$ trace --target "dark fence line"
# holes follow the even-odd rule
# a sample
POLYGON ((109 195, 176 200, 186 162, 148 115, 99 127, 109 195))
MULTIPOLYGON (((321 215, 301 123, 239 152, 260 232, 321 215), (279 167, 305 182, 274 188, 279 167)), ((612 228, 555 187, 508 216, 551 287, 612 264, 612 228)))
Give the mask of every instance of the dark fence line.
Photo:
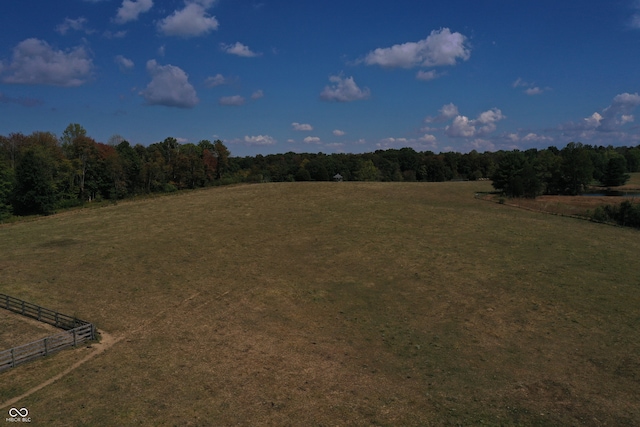
POLYGON ((82 326, 23 345, 0 352, 0 372, 14 367, 18 365, 50 354, 82 343, 93 339, 96 330, 92 324, 88 323, 82 326))
POLYGON ((0 307, 14 312, 43 322, 65 330, 69 330, 87 324, 88 322, 45 308, 5 294, 0 294, 0 307))
POLYGON ((0 352, 0 372, 18 365, 63 349, 77 345, 96 338, 96 329, 94 325, 88 322, 12 297, 4 294, 0 294, 0 307, 8 310, 52 325, 65 330, 65 332, 47 337, 40 340, 6 350, 0 352))

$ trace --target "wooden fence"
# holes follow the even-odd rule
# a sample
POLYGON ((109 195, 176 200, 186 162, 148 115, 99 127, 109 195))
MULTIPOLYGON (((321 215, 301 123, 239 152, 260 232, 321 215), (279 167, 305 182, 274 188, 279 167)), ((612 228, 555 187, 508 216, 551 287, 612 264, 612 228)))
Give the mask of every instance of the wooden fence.
POLYGON ((65 332, 47 337, 37 341, 0 352, 0 372, 37 358, 42 357, 65 348, 77 345, 96 338, 96 330, 94 324, 54 311, 39 306, 4 294, 0 294, 0 307, 11 311, 52 325, 65 330, 65 332))

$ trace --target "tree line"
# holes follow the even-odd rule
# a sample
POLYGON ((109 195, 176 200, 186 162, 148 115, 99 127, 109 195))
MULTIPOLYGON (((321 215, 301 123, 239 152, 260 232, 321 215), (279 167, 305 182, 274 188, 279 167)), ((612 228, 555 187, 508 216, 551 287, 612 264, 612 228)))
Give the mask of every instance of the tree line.
POLYGON ((638 172, 640 168, 640 146, 632 147, 593 146, 572 142, 560 150, 553 146, 545 150, 532 149, 523 152, 516 150, 509 152, 498 153, 497 166, 491 177, 495 189, 510 197, 534 197, 543 194, 580 195, 593 183, 609 187, 624 185, 629 179, 629 172, 638 172))
POLYGON ((572 142, 561 150, 553 147, 543 150, 456 153, 450 152, 436 154, 430 151, 418 152, 411 148, 379 150, 371 153, 353 154, 294 153, 233 157, 222 141, 201 140, 197 143, 182 143, 171 137, 148 146, 132 145, 121 137, 113 136, 107 144, 94 141, 80 124, 70 124, 58 139, 52 132, 35 132, 29 135, 15 133, 0 137, 0 219, 13 215, 47 214, 95 200, 115 200, 146 194, 244 182, 327 181, 337 179, 348 181, 437 181, 492 179, 496 188, 508 195, 534 197, 539 194, 578 194, 593 180, 612 184, 615 177, 640 170, 640 147, 594 147, 572 142))

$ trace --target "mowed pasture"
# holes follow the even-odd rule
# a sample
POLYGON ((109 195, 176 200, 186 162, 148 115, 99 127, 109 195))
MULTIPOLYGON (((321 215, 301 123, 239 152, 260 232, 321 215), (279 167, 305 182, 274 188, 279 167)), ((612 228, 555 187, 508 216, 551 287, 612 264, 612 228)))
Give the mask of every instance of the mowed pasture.
MULTIPOLYGON (((352 425, 412 426, 469 425, 630 425, 640 425, 640 231, 524 210, 474 198, 474 193, 492 190, 489 182, 433 183, 343 183, 284 183, 221 187, 71 212, 0 227, 0 291, 91 322, 118 341, 102 353, 12 406, 28 408, 33 425, 273 426, 352 425)), ((85 347, 63 352, 0 374, 0 405, 60 373, 94 350, 85 347)))

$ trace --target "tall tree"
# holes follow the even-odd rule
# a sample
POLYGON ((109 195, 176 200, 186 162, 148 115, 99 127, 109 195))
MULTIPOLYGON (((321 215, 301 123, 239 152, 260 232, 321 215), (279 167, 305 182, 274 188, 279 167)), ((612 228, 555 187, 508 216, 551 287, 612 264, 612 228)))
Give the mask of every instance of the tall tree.
POLYGON ((214 142, 214 155, 217 159, 217 163, 216 178, 220 179, 227 169, 229 165, 229 160, 230 152, 220 139, 214 142))
POLYGON ((55 168, 55 164, 49 153, 42 147, 35 146, 29 149, 25 152, 16 168, 16 183, 13 197, 14 209, 16 213, 21 215, 36 214, 49 214, 54 212, 56 201, 55 184, 54 180, 55 168))
POLYGON ((12 196, 14 184, 14 172, 9 165, 4 159, 0 159, 0 222, 12 214, 12 196))
POLYGON ((570 142, 566 147, 561 150, 562 163, 561 168, 565 187, 564 192, 573 195, 581 194, 590 183, 592 181, 594 168, 589 152, 583 144, 579 143, 570 142))
POLYGON ((620 186, 625 184, 629 179, 630 175, 626 173, 626 164, 627 162, 625 158, 619 155, 609 159, 602 180, 602 184, 609 187, 616 186, 620 186))

